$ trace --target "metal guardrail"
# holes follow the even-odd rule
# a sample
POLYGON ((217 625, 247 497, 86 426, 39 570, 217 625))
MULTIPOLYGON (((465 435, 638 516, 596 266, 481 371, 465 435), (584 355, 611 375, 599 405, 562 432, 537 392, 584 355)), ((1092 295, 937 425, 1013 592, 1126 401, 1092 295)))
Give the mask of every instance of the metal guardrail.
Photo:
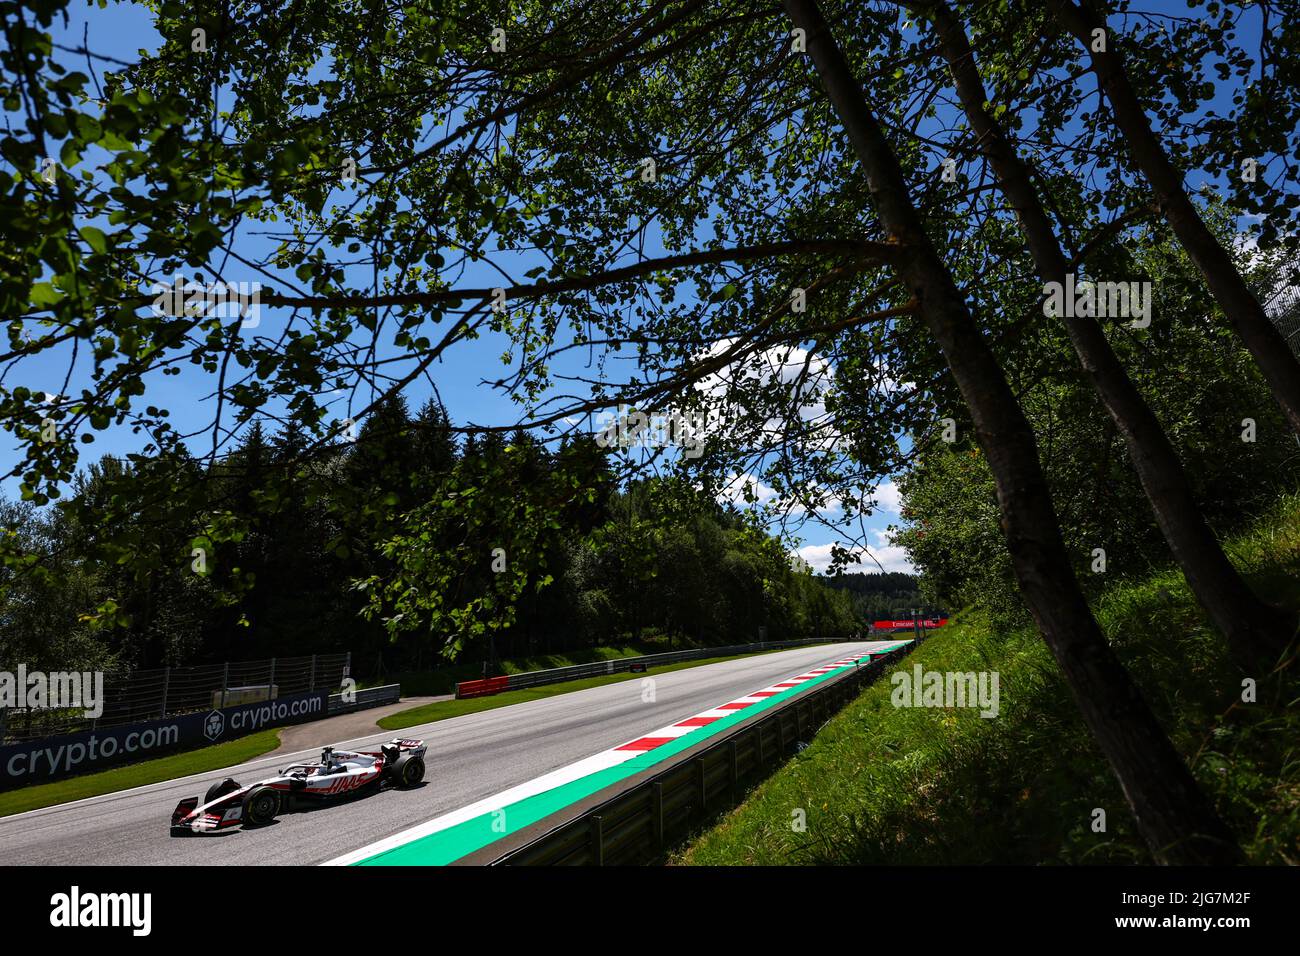
POLYGON ((763 777, 887 668, 919 644, 914 642, 876 658, 847 676, 799 696, 684 757, 669 768, 559 824, 542 835, 489 861, 493 865, 640 865, 660 859, 667 850, 723 810, 735 805, 743 794, 745 785, 763 777))
POLYGON ((327 715, 331 716, 400 701, 401 691, 400 684, 391 684, 354 691, 351 701, 345 701, 343 693, 332 695, 328 698, 327 715))
POLYGON ((737 645, 699 648, 633 657, 628 657, 508 675, 477 681, 457 683, 456 698, 468 697, 611 674, 629 672, 635 667, 645 666, 650 667, 700 659, 837 642, 848 639, 825 638, 812 638, 789 641, 771 641, 737 645), (489 686, 482 686, 488 682, 494 682, 489 686))

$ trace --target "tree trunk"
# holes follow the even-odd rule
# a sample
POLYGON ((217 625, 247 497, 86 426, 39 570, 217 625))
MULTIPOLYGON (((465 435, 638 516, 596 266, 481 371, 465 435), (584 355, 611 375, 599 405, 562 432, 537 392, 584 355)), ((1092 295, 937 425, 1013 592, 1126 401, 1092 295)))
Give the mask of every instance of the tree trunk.
POLYGON ((901 169, 814 0, 782 0, 793 23, 805 31, 806 48, 866 174, 876 209, 891 238, 907 251, 897 268, 941 349, 970 410, 977 437, 994 475, 1003 528, 1022 593, 1078 704, 1086 722, 1111 765, 1156 860, 1162 863, 1239 863, 1243 858, 1231 833, 1220 820, 1101 633, 1074 577, 1039 462, 1033 433, 943 261, 929 239, 908 194, 901 169))
POLYGON ((1048 0, 1054 15, 1089 51, 1093 68, 1105 92, 1115 121, 1129 147, 1134 162, 1156 194, 1163 215, 1206 282, 1214 298, 1257 363, 1292 429, 1300 434, 1300 364, 1216 237, 1207 227, 1183 187, 1183 176, 1166 154, 1128 79, 1122 57, 1114 48, 1115 37, 1108 31, 1106 52, 1092 51, 1093 31, 1107 26, 1086 0, 1077 6, 1069 0, 1048 0))
MULTIPOLYGON (((1120 431, 1159 526, 1200 605, 1226 639, 1233 657, 1244 670, 1257 673, 1271 671, 1295 632, 1297 618, 1258 599, 1232 565, 1201 513, 1181 464, 1159 421, 1116 357, 1099 323, 1088 317, 1062 317, 1063 324, 1089 380, 1120 431)), ((987 96, 964 26, 944 1, 917 4, 916 9, 931 16, 965 113, 999 181, 1002 191, 1015 210, 1042 281, 1065 284, 1070 265, 1034 188, 1029 167, 986 108, 987 96)))

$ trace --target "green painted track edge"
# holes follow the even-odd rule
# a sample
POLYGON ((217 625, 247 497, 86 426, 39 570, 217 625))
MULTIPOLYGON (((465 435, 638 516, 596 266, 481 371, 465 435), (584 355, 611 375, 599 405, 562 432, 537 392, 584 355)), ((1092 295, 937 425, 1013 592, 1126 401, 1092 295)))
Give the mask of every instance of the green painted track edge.
MULTIPOLYGON (((353 866, 425 866, 446 865, 560 811, 582 799, 622 780, 640 773, 748 719, 755 714, 785 702, 798 693, 829 680, 858 665, 852 664, 842 666, 743 709, 612 767, 597 771, 544 792, 526 797, 497 811, 491 811, 356 862, 353 866)), ((862 655, 868 657, 886 654, 912 642, 908 640, 862 655)))

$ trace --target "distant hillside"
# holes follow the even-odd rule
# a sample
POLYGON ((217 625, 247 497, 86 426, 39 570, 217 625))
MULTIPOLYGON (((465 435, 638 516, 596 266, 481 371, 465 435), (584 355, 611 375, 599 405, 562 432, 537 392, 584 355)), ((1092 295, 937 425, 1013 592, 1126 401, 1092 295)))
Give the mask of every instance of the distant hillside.
POLYGON ((855 613, 866 619, 891 618, 909 615, 913 609, 920 608, 928 615, 938 613, 941 609, 923 604, 916 576, 900 572, 880 573, 849 573, 821 578, 828 587, 849 592, 853 599, 855 613))

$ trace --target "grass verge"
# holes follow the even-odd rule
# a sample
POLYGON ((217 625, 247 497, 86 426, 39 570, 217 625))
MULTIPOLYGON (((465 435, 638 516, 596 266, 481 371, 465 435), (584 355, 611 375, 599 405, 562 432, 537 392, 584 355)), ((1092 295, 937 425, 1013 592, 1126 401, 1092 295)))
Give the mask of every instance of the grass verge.
MULTIPOLYGON (((591 648, 500 661, 500 673, 511 674, 660 653, 670 650, 666 641, 591 648)), ((461 664, 452 664, 433 670, 393 672, 372 681, 363 682, 362 686, 375 686, 384 684, 401 683, 404 696, 440 696, 454 693, 457 682, 482 678, 482 663, 470 662, 461 664)))
MULTIPOLYGON (((812 744, 751 793, 747 801, 670 859, 679 864, 1111 864, 1152 862, 1117 784, 1079 717, 1074 702, 1042 640, 1032 629, 997 634, 983 617, 967 612, 927 640, 894 669, 999 673, 999 716, 984 720, 974 708, 895 708, 888 676, 877 682, 819 731, 812 744), (806 813, 806 831, 792 830, 792 814, 799 808, 806 813), (1093 832, 1094 810, 1106 811, 1106 832, 1093 832)), ((1258 679, 1257 702, 1243 703, 1243 682, 1177 571, 1115 586, 1094 605, 1098 621, 1209 797, 1256 864, 1300 864, 1300 678, 1294 665, 1258 679)), ((1251 533, 1230 539, 1227 550, 1258 592, 1279 603, 1300 604, 1300 497, 1290 496, 1251 533)))
POLYGON ((83 775, 0 794, 0 817, 26 811, 105 794, 235 765, 274 750, 279 746, 278 729, 267 729, 238 739, 196 750, 175 754, 117 768, 83 775))
MULTIPOLYGON (((382 729, 393 730, 484 711, 527 701, 536 700, 585 689, 635 679, 642 679, 648 674, 638 673, 618 673, 501 693, 493 696, 459 700, 437 701, 384 717, 377 722, 382 729)), ((653 667, 651 675, 747 657, 779 652, 781 648, 750 654, 734 655, 688 661, 653 667)))

